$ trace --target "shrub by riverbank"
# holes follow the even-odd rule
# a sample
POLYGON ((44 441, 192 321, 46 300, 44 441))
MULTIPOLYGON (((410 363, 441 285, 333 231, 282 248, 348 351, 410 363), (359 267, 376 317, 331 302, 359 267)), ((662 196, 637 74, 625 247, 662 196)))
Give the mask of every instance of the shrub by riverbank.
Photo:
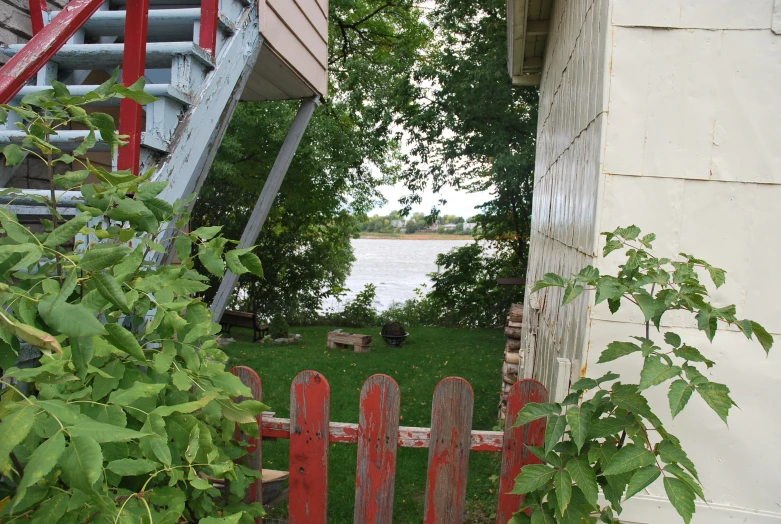
MULTIPOLYGON (((299 372, 310 369, 322 372, 331 386, 331 421, 358 423, 358 404, 361 386, 368 377, 377 373, 391 375, 401 388, 401 425, 431 427, 431 401, 436 383, 448 376, 460 376, 469 381, 475 392, 474 429, 491 430, 496 423, 496 411, 501 383, 500 372, 504 342, 502 330, 475 329, 414 328, 403 349, 386 348, 376 328, 350 330, 375 336, 372 351, 366 355, 325 348, 326 334, 334 327, 315 326, 296 328, 304 337, 300 343, 284 346, 262 346, 251 343, 251 333, 236 329, 237 341, 224 349, 231 359, 230 365, 246 365, 257 370, 263 381, 264 402, 280 417, 289 417, 290 383, 299 372)), ((394 522, 401 524, 420 523, 423 516, 428 450, 402 448, 398 454, 394 522)), ((329 475, 329 522, 340 523, 352 522, 355 491, 356 446, 332 444, 329 475)), ((490 453, 471 453, 467 494, 469 523, 491 523, 497 500, 497 486, 488 478, 499 473, 499 455, 490 453)), ((289 441, 263 443, 264 468, 288 470, 289 441)), ((271 516, 278 518, 287 514, 286 505, 274 510, 271 516)))

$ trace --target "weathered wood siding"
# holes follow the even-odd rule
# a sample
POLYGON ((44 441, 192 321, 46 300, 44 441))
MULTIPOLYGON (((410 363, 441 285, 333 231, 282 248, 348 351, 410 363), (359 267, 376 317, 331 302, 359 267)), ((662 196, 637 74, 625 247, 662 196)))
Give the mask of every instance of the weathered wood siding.
POLYGON ((328 85, 328 0, 260 0, 260 30, 265 40, 259 63, 243 98, 260 100, 269 99, 301 98, 315 94, 326 94, 328 85))

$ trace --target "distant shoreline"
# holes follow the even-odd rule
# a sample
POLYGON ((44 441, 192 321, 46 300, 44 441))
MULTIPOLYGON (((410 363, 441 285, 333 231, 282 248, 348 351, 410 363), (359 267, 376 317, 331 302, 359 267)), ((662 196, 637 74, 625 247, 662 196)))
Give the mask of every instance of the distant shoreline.
POLYGON ((473 237, 469 235, 452 235, 432 233, 397 234, 381 233, 360 233, 360 239, 371 239, 394 240, 466 240, 473 240, 473 237))

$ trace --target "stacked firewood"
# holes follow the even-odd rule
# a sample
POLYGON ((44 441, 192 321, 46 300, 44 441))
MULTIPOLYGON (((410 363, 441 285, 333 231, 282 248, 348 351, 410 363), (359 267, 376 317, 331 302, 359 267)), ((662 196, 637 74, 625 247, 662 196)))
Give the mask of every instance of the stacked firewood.
POLYGON ((502 369, 502 377, 503 379, 501 397, 499 409, 499 419, 503 421, 506 415, 507 403, 507 398, 510 388, 519 378, 519 374, 521 365, 520 342, 523 317, 523 306, 520 304, 513 304, 510 309, 507 319, 507 323, 505 329, 505 335, 507 339, 504 355, 504 361, 502 369))

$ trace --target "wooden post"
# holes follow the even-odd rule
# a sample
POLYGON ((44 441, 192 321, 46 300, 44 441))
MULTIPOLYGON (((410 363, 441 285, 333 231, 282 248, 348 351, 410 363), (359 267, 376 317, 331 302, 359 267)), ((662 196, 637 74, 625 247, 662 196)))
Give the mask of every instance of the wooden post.
MULTIPOLYGON (((127 4, 126 11, 126 24, 122 78, 123 85, 129 87, 145 75, 145 71, 149 8, 149 0, 136 0, 127 4)), ((123 98, 120 103, 119 133, 123 135, 128 135, 128 145, 119 149, 117 164, 119 170, 131 170, 135 175, 139 174, 143 108, 136 102, 128 98, 123 98)))
POLYGON ((314 371, 304 371, 295 378, 291 386, 291 408, 290 441, 289 520, 290 524, 325 524, 327 519, 329 437, 330 409, 330 387, 325 377, 314 371))
POLYGON ((399 431, 400 397, 399 387, 394 379, 385 375, 374 375, 364 383, 360 398, 360 414, 358 434, 358 454, 354 519, 355 524, 392 524, 393 518, 394 490, 396 471, 396 460, 399 431))
POLYGON ((511 388, 508 397, 507 415, 505 421, 505 427, 499 491, 499 499, 496 524, 506 524, 518 510, 523 499, 523 495, 513 495, 509 493, 515 485, 515 479, 525 465, 538 464, 542 462, 528 450, 527 446, 543 446, 546 429, 546 418, 541 419, 517 428, 513 427, 519 412, 528 403, 543 403, 548 401, 548 395, 546 389, 540 382, 532 379, 526 379, 515 383, 511 388))
POLYGON ((442 380, 436 387, 432 404, 431 438, 430 442, 425 505, 424 524, 461 524, 464 520, 466 489, 473 413, 474 397, 472 388, 468 382, 460 378, 451 377, 442 380))
MULTIPOLYGON (((319 97, 315 96, 302 102, 280 150, 242 235, 239 248, 250 247, 255 244, 280 188, 285 175, 290 165, 314 111, 319 102, 319 97)), ((211 310, 214 315, 214 321, 219 322, 226 308, 238 281, 238 276, 227 270, 211 305, 211 310)))
POLYGON ((201 7, 201 12, 199 41, 199 45, 213 56, 216 56, 216 49, 218 25, 219 7, 219 0, 202 0, 201 7))
MULTIPOLYGON (((245 441, 249 443, 247 450, 248 455, 245 459, 245 465, 250 468, 257 471, 262 471, 262 448, 261 444, 262 434, 262 417, 260 414, 257 418, 258 427, 261 438, 252 437, 242 432, 241 432, 237 425, 235 432, 235 436, 236 440, 245 441)), ((262 401, 262 383, 260 378, 254 370, 245 366, 236 366, 229 371, 239 378, 243 384, 249 387, 252 392, 252 398, 258 401, 262 401)), ((262 495, 262 479, 254 482, 251 486, 245 498, 245 502, 250 504, 256 502, 263 504, 262 495)), ((237 402, 247 400, 244 398, 237 398, 237 402)), ((262 519, 256 519, 256 524, 260 524, 262 519)))

